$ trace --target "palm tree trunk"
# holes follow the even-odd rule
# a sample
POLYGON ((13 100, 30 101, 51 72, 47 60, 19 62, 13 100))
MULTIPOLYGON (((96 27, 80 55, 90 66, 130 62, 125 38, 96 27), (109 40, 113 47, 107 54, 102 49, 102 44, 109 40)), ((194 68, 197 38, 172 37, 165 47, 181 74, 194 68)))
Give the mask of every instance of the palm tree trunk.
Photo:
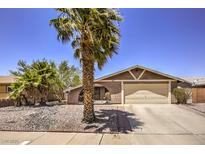
POLYGON ((93 100, 94 86, 93 88, 94 74, 94 63, 93 61, 86 58, 83 61, 83 82, 84 94, 84 98, 83 103, 84 101, 83 121, 90 123, 95 121, 94 107, 93 100))

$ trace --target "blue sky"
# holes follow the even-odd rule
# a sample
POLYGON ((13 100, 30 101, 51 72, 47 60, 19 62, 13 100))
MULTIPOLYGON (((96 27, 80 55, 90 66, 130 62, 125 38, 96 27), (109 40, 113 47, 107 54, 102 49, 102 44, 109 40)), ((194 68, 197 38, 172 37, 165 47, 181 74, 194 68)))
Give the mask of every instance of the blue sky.
MULTIPOLYGON (((96 68, 96 78, 137 64, 173 75, 178 76, 205 76, 205 9, 120 9, 121 13, 125 20, 120 24, 121 34, 121 44, 118 52, 119 54, 114 56, 105 66, 101 71, 96 68)), ((0 9, 0 54, 1 58, 0 75, 8 75, 10 70, 15 70, 19 59, 23 59, 29 63, 33 60, 45 58, 49 60, 54 60, 58 63, 63 60, 67 60, 72 64, 79 66, 79 61, 73 58, 73 51, 70 44, 63 44, 56 39, 56 30, 48 25, 49 20, 57 16, 55 10, 51 9, 0 9)))

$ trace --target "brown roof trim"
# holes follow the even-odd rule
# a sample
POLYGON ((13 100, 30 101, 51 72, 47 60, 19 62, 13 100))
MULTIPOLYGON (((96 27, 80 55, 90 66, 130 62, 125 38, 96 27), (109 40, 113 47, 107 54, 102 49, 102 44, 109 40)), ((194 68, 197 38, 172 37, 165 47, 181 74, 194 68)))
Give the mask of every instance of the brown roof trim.
MULTIPOLYGON (((138 68, 149 71, 153 73, 154 73, 170 78, 181 82, 185 82, 190 83, 190 82, 185 80, 181 78, 176 77, 171 75, 166 74, 152 69, 144 67, 139 65, 135 65, 135 66, 130 67, 126 69, 124 69, 120 71, 104 76, 94 80, 94 82, 100 81, 113 76, 126 72, 130 70, 138 68)), ((80 88, 81 87, 83 86, 81 85, 78 86, 69 88, 68 88, 63 92, 65 92, 80 88)))
POLYGON ((0 76, 0 84, 8 84, 15 83, 18 79, 20 77, 14 76, 0 76))

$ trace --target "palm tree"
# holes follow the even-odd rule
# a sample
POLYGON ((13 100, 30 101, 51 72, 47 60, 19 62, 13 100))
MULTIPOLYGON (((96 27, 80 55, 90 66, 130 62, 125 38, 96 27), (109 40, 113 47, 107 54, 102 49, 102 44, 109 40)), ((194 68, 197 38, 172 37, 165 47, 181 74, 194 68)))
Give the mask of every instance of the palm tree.
POLYGON ((57 31, 57 38, 64 43, 71 41, 71 44, 74 50, 74 57, 80 59, 81 64, 82 62, 83 76, 84 101, 83 121, 88 122, 93 122, 95 119, 93 100, 93 94, 94 90, 93 86, 94 76, 94 68, 95 62, 100 70, 103 66, 107 61, 109 57, 110 59, 114 53, 117 53, 119 42, 120 33, 119 29, 117 25, 119 21, 122 21, 122 18, 119 13, 117 9, 112 9, 100 8, 98 9, 94 8, 90 9, 86 8, 85 9, 79 8, 72 9, 64 8, 57 9, 59 15, 57 19, 50 20, 50 25, 54 26, 57 31))

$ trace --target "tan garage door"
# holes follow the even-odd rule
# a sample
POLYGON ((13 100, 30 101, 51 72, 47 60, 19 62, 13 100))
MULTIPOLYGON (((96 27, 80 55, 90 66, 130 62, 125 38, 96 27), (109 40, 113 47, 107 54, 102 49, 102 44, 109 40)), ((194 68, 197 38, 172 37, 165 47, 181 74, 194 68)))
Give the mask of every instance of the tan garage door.
POLYGON ((126 83, 128 84, 124 84, 125 96, 125 103, 130 104, 145 103, 149 104, 150 103, 168 103, 168 84, 166 83, 126 83))

